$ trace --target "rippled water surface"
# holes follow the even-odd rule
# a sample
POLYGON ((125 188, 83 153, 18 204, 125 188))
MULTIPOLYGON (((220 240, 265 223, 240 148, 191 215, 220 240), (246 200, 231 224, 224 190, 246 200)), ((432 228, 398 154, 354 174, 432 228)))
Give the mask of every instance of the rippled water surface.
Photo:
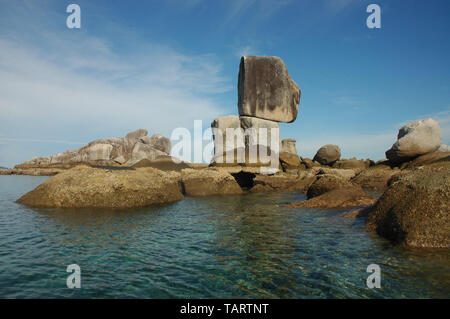
POLYGON ((98 297, 103 298, 229 298, 233 297, 286 298, 368 298, 372 297, 423 298, 450 298, 450 254, 448 250, 421 250, 396 247, 364 230, 364 221, 340 217, 344 210, 290 209, 283 205, 304 198, 301 193, 252 194, 237 196, 191 198, 172 204, 149 208, 116 211, 104 210, 30 209, 15 203, 15 200, 44 181, 46 177, 14 176, 0 176, 0 298, 98 297), (382 270, 381 289, 368 289, 366 285, 367 265, 377 263, 382 270), (81 289, 66 288, 67 265, 74 263, 81 267, 81 289))

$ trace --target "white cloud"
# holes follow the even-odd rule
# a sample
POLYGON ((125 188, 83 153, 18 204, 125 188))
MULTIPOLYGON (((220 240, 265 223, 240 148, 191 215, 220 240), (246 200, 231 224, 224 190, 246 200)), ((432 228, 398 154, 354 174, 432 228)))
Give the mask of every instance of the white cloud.
MULTIPOLYGON (((67 34, 67 30, 49 29, 38 24, 35 29, 37 41, 22 41, 23 32, 0 33, 0 126, 3 134, 0 164, 11 166, 36 155, 25 147, 25 142, 76 144, 80 141, 88 142, 93 139, 124 135, 128 132, 142 127, 148 129, 150 134, 159 133, 168 136, 175 127, 191 127, 194 119, 202 119, 209 123, 211 119, 224 113, 219 95, 233 89, 234 80, 222 77, 222 65, 215 56, 207 53, 199 55, 188 55, 166 46, 151 42, 123 43, 121 48, 116 48, 106 40, 91 35, 85 31, 67 34), (23 148, 16 145, 9 157, 7 144, 22 143, 23 148), (136 46, 128 50, 127 45, 136 46)), ((64 145, 55 145, 51 152, 65 151, 64 145)))

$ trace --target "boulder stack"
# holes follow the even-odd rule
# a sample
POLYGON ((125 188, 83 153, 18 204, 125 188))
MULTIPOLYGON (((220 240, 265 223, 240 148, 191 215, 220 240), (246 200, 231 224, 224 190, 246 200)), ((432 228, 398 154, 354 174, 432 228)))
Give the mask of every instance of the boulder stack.
POLYGON ((221 166, 225 163, 230 165, 259 166, 272 165, 275 157, 278 169, 280 148, 285 148, 290 155, 289 162, 296 165, 300 164, 295 146, 295 140, 290 140, 280 143, 279 122, 293 122, 297 118, 301 91, 291 78, 283 61, 280 57, 252 56, 245 56, 241 58, 238 80, 238 106, 239 116, 230 115, 217 118, 210 124, 213 130, 215 151, 211 165, 221 166))

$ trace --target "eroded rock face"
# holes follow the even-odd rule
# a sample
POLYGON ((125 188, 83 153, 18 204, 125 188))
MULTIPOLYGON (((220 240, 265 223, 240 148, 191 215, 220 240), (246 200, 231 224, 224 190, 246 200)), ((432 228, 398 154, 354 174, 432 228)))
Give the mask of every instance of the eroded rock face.
POLYGON ((418 156, 436 151, 441 145, 441 141, 442 137, 440 129, 439 122, 429 118, 428 119, 412 122, 402 127, 399 131, 397 140, 393 145, 386 153, 386 157, 393 163, 400 163, 408 161, 418 156))
POLYGON ((240 63, 238 83, 238 102, 239 114, 242 116, 250 116, 278 122, 294 122, 298 114, 301 91, 289 75, 285 64, 279 57, 257 56, 243 56, 240 63))
POLYGON ((76 150, 69 150, 63 153, 41 158, 34 158, 16 166, 17 169, 40 168, 70 168, 81 164, 107 166, 127 165, 129 166, 143 159, 153 160, 160 156, 169 154, 170 150, 170 140, 157 134, 153 135, 151 138, 147 136, 147 130, 140 129, 133 132, 128 133, 125 138, 113 138, 96 140, 76 150))
POLYGON ((388 188, 379 199, 367 218, 367 228, 392 241, 414 247, 450 247, 450 212, 449 208, 450 198, 450 162, 442 162, 415 169, 399 179, 388 188))
POLYGON ((332 167, 334 168, 345 169, 350 169, 363 170, 368 168, 376 164, 373 161, 369 160, 359 160, 355 158, 351 158, 353 159, 342 159, 334 163, 332 167))
POLYGON ((284 171, 286 171, 292 169, 297 169, 299 168, 301 163, 300 159, 298 155, 286 152, 281 152, 279 155, 280 162, 284 171))
POLYGON ((327 145, 322 146, 317 152, 314 158, 314 161, 316 161, 323 165, 331 165, 333 164, 340 159, 341 153, 339 146, 331 144, 327 144, 327 145))
POLYGON ((227 195, 236 194, 242 194, 243 191, 232 175, 224 170, 212 168, 199 170, 191 169, 183 169, 181 172, 181 178, 184 191, 186 195, 193 196, 227 195))
POLYGON ((166 172, 151 168, 142 168, 134 170, 111 170, 82 166, 78 166, 60 173, 47 180, 35 189, 21 197, 17 202, 32 207, 88 208, 92 207, 99 208, 123 208, 140 207, 176 201, 183 198, 180 183, 180 173, 166 172))
POLYGON ((402 169, 404 164, 404 168, 413 168, 418 167, 423 165, 427 165, 440 162, 450 161, 450 152, 432 152, 434 153, 429 153, 418 157, 411 161, 412 162, 402 164, 402 169))

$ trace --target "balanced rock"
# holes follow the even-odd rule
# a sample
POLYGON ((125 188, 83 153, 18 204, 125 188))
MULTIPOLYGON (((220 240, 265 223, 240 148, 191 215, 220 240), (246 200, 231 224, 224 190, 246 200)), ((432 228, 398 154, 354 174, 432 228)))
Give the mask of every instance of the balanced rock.
POLYGON ((331 144, 327 144, 327 145, 322 146, 317 152, 314 158, 314 161, 316 161, 323 165, 331 165, 333 164, 340 159, 341 153, 339 146, 331 144))
POLYGON ((436 151, 441 145, 441 141, 442 137, 440 129, 439 122, 430 118, 413 122, 412 122, 399 129, 397 140, 387 152, 386 150, 386 156, 392 163, 400 163, 408 161, 418 156, 436 151))
POLYGON ((183 198, 180 185, 180 174, 173 172, 164 172, 153 168, 127 169, 106 169, 78 166, 61 173, 47 180, 35 189, 21 197, 17 202, 33 207, 87 208, 124 208, 139 207, 176 201, 183 198))
POLYGON ((403 176, 390 186, 378 200, 374 207, 370 212, 366 223, 369 230, 375 231, 380 235, 396 243, 401 243, 407 246, 418 247, 450 247, 450 162, 442 162, 420 167, 403 176))
POLYGON ((297 117, 301 92, 295 82, 291 79, 286 66, 282 59, 278 57, 260 56, 243 56, 240 63, 238 83, 238 101, 239 115, 256 117, 273 121, 282 122, 293 122, 297 117))

